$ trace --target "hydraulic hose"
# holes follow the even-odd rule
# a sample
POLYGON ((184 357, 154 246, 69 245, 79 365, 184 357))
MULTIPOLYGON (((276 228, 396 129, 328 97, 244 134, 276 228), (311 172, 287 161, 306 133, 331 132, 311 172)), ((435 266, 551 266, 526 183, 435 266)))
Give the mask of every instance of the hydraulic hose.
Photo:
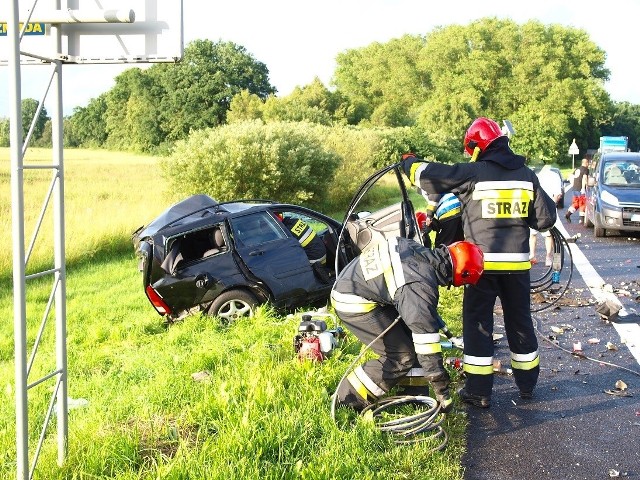
POLYGON ((541 277, 531 280, 531 291, 532 295, 546 291, 553 291, 554 299, 537 307, 532 306, 531 311, 533 313, 539 312, 549 308, 556 304, 561 297, 565 294, 571 282, 573 271, 573 261, 571 252, 567 240, 555 226, 549 230, 553 240, 553 260, 552 265, 547 267, 541 277))
MULTIPOLYGON (((386 397, 368 406, 362 411, 363 415, 370 411, 378 428, 394 436, 395 444, 408 444, 442 437, 442 441, 431 451, 439 451, 444 449, 448 442, 448 435, 441 425, 446 415, 441 409, 439 402, 431 397, 407 395, 403 396, 392 396, 386 397), (392 410, 406 405, 416 405, 427 408, 411 415, 404 416, 392 410), (384 415, 385 420, 380 419, 384 415)), ((369 348, 399 322, 402 317, 398 316, 389 326, 367 345, 362 350, 350 364, 341 378, 337 385, 331 401, 331 417, 335 422, 335 414, 337 398, 337 393, 342 383, 355 367, 369 348)))

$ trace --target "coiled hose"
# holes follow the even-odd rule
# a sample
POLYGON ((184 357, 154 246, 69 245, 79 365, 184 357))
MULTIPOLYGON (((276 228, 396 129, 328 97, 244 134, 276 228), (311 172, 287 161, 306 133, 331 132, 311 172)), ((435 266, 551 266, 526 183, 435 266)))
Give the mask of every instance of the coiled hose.
MULTIPOLYGON (((433 439, 442 438, 441 442, 430 451, 442 451, 448 443, 448 435, 441 425, 446 415, 441 409, 439 402, 431 397, 421 396, 404 395, 386 397, 368 406, 362 411, 363 415, 371 412, 377 428, 394 436, 394 443, 399 444, 408 444, 433 439), (397 410, 407 405, 418 406, 422 410, 410 415, 404 415, 397 410)), ((367 351, 375 342, 381 338, 395 325, 401 320, 399 315, 391 324, 364 348, 348 367, 338 383, 332 397, 331 408, 331 415, 334 421, 338 391, 342 383, 367 351)))
POLYGON ((571 282, 573 271, 573 261, 571 252, 567 240, 556 227, 552 227, 549 231, 553 239, 553 261, 551 266, 547 267, 539 278, 531 279, 531 294, 541 293, 544 291, 552 291, 555 297, 552 301, 542 304, 536 308, 532 303, 531 310, 532 314, 542 311, 555 305, 558 301, 566 292, 571 282))

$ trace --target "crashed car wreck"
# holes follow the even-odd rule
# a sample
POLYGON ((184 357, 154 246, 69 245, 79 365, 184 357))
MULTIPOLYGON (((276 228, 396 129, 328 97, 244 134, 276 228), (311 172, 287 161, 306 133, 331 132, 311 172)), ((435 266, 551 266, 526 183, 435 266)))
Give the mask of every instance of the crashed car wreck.
POLYGON ((245 200, 220 203, 206 195, 194 195, 170 207, 149 224, 137 230, 132 237, 139 260, 139 269, 142 274, 144 290, 149 300, 159 314, 175 319, 197 310, 229 320, 248 314, 258 305, 267 302, 278 308, 290 309, 302 306, 326 303, 332 284, 331 275, 333 270, 326 266, 334 264, 341 224, 329 217, 304 207, 266 201, 245 200), (313 227, 312 235, 320 239, 327 253, 325 268, 311 263, 302 245, 291 230, 285 226, 283 219, 290 219, 313 227))
POLYGON ((419 240, 413 211, 399 170, 391 166, 371 177, 354 197, 342 223, 309 208, 264 200, 239 200, 220 203, 206 195, 194 195, 168 208, 149 224, 141 227, 132 235, 146 296, 157 312, 169 320, 175 320, 191 313, 203 312, 228 321, 251 313, 258 304, 269 303, 277 309, 289 310, 301 307, 326 305, 335 275, 368 244, 378 238, 393 236, 408 236, 419 240), (363 196, 377 180, 387 174, 398 183, 403 200, 366 215, 354 213, 354 209, 363 196), (321 264, 310 259, 304 251, 310 236, 320 240, 326 251, 326 260, 321 264), (300 226, 310 226, 313 232, 300 233, 300 226))

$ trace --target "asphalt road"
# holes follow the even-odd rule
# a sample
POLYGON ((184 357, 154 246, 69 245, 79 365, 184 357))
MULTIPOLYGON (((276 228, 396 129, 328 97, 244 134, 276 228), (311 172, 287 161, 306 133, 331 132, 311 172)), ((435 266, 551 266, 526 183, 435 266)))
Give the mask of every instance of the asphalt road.
MULTIPOLYGON (((640 479, 640 328, 637 313, 640 309, 640 237, 634 236, 595 238, 592 231, 577 223, 578 213, 573 214, 574 223, 566 224, 563 209, 558 214, 569 237, 581 233, 572 249, 575 268, 567 291, 552 307, 533 314, 538 331, 541 359, 541 372, 534 399, 521 401, 511 375, 496 375, 491 408, 462 407, 468 415, 467 452, 463 458, 466 480, 524 480, 545 478, 587 480, 618 478, 640 479), (614 322, 603 319, 596 311, 596 305, 612 296, 619 301, 626 316, 614 322), (574 353, 574 345, 579 343, 582 351, 574 353), (626 390, 621 390, 620 380, 626 384, 626 390)), ((495 355, 506 366, 509 362, 509 349, 504 339, 497 342, 495 355)), ((505 333, 502 320, 497 307, 495 333, 505 333)), ((540 260, 544 261, 543 242, 539 241, 540 260)))

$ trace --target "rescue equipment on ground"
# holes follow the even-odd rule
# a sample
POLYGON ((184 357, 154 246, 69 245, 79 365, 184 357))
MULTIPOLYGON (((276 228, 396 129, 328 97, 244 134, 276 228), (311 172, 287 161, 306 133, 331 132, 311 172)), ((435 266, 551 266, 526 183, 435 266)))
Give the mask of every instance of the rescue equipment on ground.
POLYGON ((297 354, 300 361, 307 360, 318 361, 322 361, 328 358, 334 349, 338 347, 340 341, 345 335, 344 330, 338 325, 335 315, 328 313, 315 311, 302 313, 301 321, 298 328, 298 333, 294 338, 294 349, 297 354), (326 321, 322 319, 328 317, 332 318, 336 326, 332 329, 328 329, 326 321))

